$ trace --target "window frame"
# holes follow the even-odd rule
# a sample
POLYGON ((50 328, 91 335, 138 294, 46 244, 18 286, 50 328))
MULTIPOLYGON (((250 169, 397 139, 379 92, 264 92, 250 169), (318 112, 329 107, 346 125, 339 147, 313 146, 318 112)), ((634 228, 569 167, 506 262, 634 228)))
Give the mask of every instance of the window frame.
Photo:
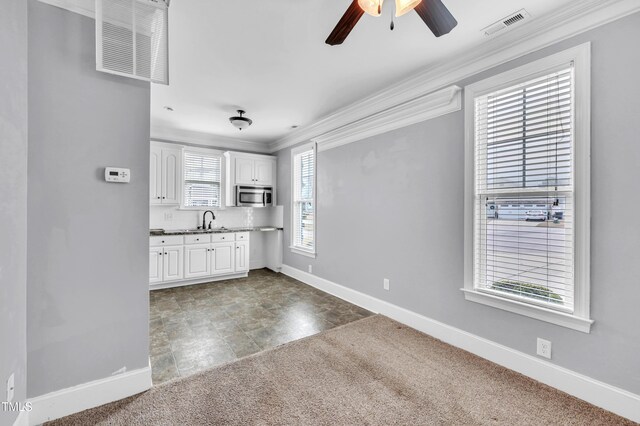
POLYGON ((291 150, 291 199, 290 222, 291 226, 290 245, 289 247, 292 253, 312 258, 316 258, 316 244, 318 216, 317 207, 317 144, 313 142, 301 145, 291 150), (296 197, 295 191, 296 187, 295 182, 296 177, 294 173, 296 156, 308 151, 313 151, 314 154, 313 159, 313 195, 312 200, 314 217, 313 218, 313 248, 310 250, 305 247, 296 245, 295 225, 296 197))
POLYGON ((182 147, 182 156, 181 189, 181 197, 179 210, 199 211, 210 210, 216 211, 225 209, 226 203, 225 177, 226 175, 226 159, 223 152, 219 150, 194 147, 182 147), (186 168, 184 162, 187 153, 194 154, 198 154, 203 156, 220 157, 220 206, 216 207, 200 206, 185 206, 185 182, 188 180, 185 178, 186 168))
POLYGON ((585 43, 469 85, 465 87, 465 161, 464 254, 464 295, 466 300, 486 305, 586 333, 590 333, 590 328, 594 321, 590 319, 590 137, 591 115, 591 43, 585 43), (475 98, 507 88, 551 73, 572 64, 574 69, 574 143, 573 147, 574 179, 575 238, 574 257, 574 309, 572 313, 568 313, 478 290, 474 286, 475 182, 475 98))

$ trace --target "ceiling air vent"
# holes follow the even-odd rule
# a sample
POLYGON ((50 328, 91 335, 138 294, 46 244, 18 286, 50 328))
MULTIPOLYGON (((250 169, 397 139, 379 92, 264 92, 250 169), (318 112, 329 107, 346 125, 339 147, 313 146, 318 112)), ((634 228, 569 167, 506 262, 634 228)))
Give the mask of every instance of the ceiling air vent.
POLYGON ((162 84, 168 84, 168 1, 156 0, 96 0, 96 67, 99 71, 162 84))
POLYGON ((530 18, 530 14, 524 9, 519 11, 512 14, 489 26, 482 30, 485 36, 488 37, 517 24, 518 24, 530 18))

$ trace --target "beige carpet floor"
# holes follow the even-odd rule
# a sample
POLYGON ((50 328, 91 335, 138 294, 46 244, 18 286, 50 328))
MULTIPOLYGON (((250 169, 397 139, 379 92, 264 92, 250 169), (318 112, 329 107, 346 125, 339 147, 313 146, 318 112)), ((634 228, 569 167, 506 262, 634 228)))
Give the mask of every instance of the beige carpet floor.
POLYGON ((144 393, 50 423, 56 425, 270 425, 280 424, 303 425, 611 425, 629 425, 633 423, 511 371, 378 315, 260 353, 189 377, 177 379, 155 387, 144 393))

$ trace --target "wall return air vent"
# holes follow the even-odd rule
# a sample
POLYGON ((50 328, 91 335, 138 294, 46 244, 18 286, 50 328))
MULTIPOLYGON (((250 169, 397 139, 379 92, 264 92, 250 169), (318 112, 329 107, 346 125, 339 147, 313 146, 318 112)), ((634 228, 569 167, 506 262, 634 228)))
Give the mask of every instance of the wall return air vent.
POLYGON ((520 10, 498 21, 483 29, 482 31, 485 37, 489 37, 499 32, 528 20, 532 16, 524 9, 520 10))
POLYGON ((161 84, 168 84, 168 3, 163 0, 95 0, 96 34, 96 67, 99 71, 161 84))

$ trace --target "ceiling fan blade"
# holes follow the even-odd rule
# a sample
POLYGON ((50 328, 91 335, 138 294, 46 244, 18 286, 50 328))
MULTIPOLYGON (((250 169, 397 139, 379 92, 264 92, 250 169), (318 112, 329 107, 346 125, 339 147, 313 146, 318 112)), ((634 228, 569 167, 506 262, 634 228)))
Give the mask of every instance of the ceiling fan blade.
POLYGON ((325 44, 334 45, 338 45, 343 43, 347 37, 364 13, 362 9, 358 4, 358 0, 353 0, 353 1, 336 26, 327 39, 325 44))
POLYGON ((442 2, 441 0, 422 0, 414 9, 425 23, 429 27, 436 37, 439 37, 448 33, 457 26, 458 22, 453 16, 442 2))

